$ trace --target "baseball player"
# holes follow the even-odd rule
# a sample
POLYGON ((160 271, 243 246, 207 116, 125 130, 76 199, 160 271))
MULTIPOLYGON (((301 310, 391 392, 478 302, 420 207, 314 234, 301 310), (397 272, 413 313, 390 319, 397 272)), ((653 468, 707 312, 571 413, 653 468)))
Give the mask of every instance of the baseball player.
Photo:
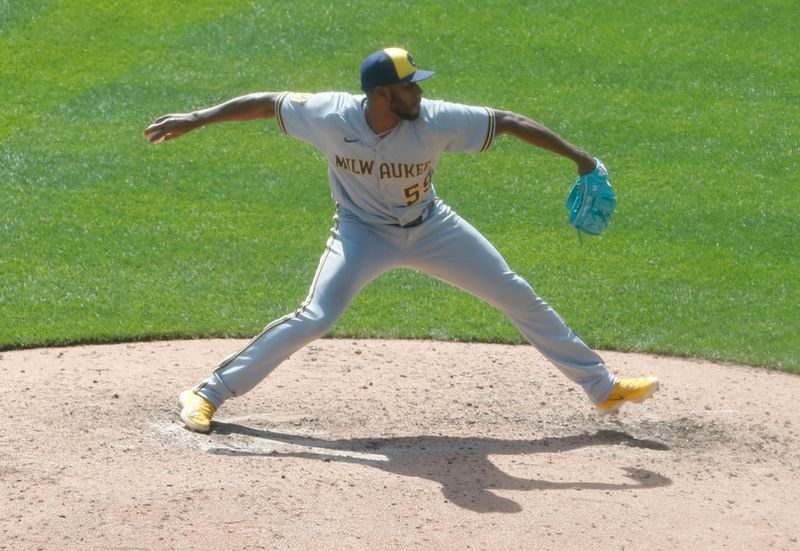
POLYGON ((180 418, 188 430, 209 433, 214 412, 227 400, 250 391, 290 355, 327 332, 362 288, 385 271, 402 267, 423 271, 473 294, 502 311, 525 337, 568 378, 581 386, 600 414, 614 413, 626 402, 642 402, 659 388, 655 377, 617 379, 606 367, 602 359, 578 337, 520 275, 514 273, 493 245, 435 194, 434 178, 442 152, 482 152, 489 149, 498 135, 509 134, 532 145, 575 161, 580 176, 599 170, 600 164, 592 156, 530 118, 508 111, 425 99, 419 83, 435 73, 419 69, 407 51, 389 47, 369 55, 361 65, 361 95, 338 92, 314 93, 270 92, 247 94, 203 110, 162 116, 144 131, 149 142, 155 144, 178 137, 200 127, 219 122, 275 118, 280 132, 315 146, 327 159, 329 184, 336 209, 333 226, 306 298, 296 311, 274 321, 241 350, 224 359, 212 374, 193 388, 179 393, 180 418))

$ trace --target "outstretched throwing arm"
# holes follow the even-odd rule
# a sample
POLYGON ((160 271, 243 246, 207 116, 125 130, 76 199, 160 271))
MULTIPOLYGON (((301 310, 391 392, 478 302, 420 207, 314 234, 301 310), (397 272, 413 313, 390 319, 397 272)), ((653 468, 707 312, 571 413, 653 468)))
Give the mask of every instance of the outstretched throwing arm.
POLYGON ((183 135, 195 129, 211 124, 230 121, 247 121, 257 119, 267 119, 275 116, 275 101, 280 93, 267 92, 249 94, 233 98, 213 107, 187 113, 177 113, 165 115, 158 118, 143 132, 151 144, 157 144, 183 135))
POLYGON ((508 111, 495 110, 497 128, 496 132, 498 135, 505 134, 510 134, 532 145, 555 153, 570 159, 576 163, 579 175, 589 174, 595 170, 596 162, 586 151, 566 141, 557 134, 540 123, 520 114, 508 111))

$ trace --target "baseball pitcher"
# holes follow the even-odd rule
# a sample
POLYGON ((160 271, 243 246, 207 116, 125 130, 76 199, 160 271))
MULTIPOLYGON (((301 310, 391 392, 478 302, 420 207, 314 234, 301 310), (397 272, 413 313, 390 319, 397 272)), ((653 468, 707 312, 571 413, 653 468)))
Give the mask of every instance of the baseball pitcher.
POLYGON ((509 135, 574 161, 581 179, 607 180, 606 168, 596 159, 537 122, 517 113, 485 107, 478 107, 425 99, 419 83, 435 73, 419 69, 407 51, 388 47, 367 57, 360 67, 362 96, 341 92, 314 93, 268 92, 240 96, 205 110, 161 116, 144 133, 153 145, 179 137, 199 127, 220 122, 275 118, 280 132, 312 145, 326 157, 331 194, 336 206, 333 226, 307 296, 297 310, 268 324, 246 347, 224 359, 209 377, 179 395, 181 422, 190 430, 209 433, 213 415, 225 401, 248 392, 293 353, 326 333, 365 285, 388 270, 402 267, 420 270, 476 295, 504 313, 532 345, 584 391, 601 415, 617 411, 625 402, 642 402, 659 388, 656 377, 618 379, 608 370, 600 356, 590 349, 506 262, 492 244, 436 195, 434 179, 442 152, 486 152, 498 136, 509 135))

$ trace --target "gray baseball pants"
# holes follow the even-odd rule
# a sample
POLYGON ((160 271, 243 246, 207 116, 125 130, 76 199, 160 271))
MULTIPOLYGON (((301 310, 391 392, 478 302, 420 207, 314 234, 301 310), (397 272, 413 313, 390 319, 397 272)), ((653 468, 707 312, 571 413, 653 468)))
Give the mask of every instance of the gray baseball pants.
POLYGON ((421 224, 409 228, 365 223, 351 213, 340 208, 334 219, 335 223, 307 297, 297 311, 272 322, 242 350, 226 358, 212 374, 194 389, 218 407, 226 400, 249 391, 292 354, 307 344, 323 336, 346 309, 356 295, 372 280, 391 269, 406 268, 419 270, 456 286, 484 300, 504 313, 529 341, 568 378, 580 385, 594 404, 605 402, 617 380, 606 368, 601 358, 586 345, 534 291, 524 279, 512 271, 501 255, 484 236, 438 199, 421 224))

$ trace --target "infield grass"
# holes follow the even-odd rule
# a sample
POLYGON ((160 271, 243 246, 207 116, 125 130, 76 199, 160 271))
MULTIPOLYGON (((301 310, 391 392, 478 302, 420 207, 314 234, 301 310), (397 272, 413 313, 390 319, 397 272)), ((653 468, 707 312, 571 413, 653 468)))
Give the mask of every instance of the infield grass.
MULTIPOLYGON (((601 239, 584 239, 583 249, 567 223, 563 202, 574 175, 571 163, 505 137, 484 155, 444 156, 435 184, 440 195, 484 233, 583 338, 594 347, 693 356, 799 371, 800 325, 800 187, 796 166, 800 145, 800 86, 793 72, 800 63, 795 40, 800 18, 795 1, 743 2, 450 2, 105 2, 0 0, 0 301, 0 348, 158 338, 251 335, 272 319, 296 308, 304 297, 323 248, 333 211, 321 156, 304 144, 279 135, 274 122, 219 125, 157 147, 147 145, 141 132, 157 115, 209 106, 233 96, 257 90, 358 90, 358 65, 365 55, 385 45, 401 45, 413 52, 420 66, 438 71, 424 86, 427 96, 515 110, 536 118, 607 162, 620 204, 609 232, 601 239)), ((423 338, 520 342, 521 336, 501 315, 470 296, 420 274, 398 270, 372 283, 331 331, 337 336, 423 338)))

